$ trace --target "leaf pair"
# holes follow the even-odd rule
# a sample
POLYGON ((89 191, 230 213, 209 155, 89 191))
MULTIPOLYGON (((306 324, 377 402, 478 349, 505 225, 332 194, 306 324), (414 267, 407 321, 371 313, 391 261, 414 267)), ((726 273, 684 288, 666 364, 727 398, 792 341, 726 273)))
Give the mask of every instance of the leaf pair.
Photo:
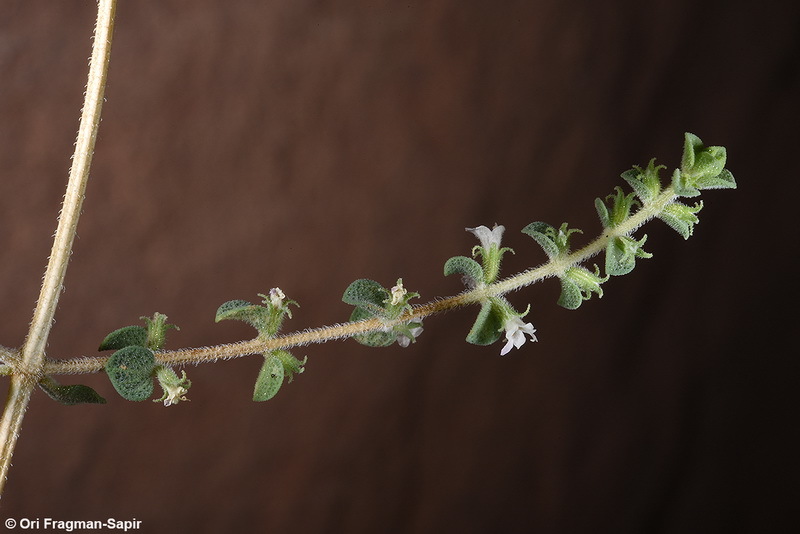
MULTIPOLYGON (((607 281, 609 277, 601 277, 597 265, 594 273, 581 266, 574 266, 566 269, 559 277, 562 290, 557 303, 564 308, 573 310, 578 308, 584 300, 588 300, 594 292, 601 298, 603 293, 600 285, 607 281)), ((570 253, 570 236, 575 233, 582 233, 580 229, 569 228, 567 223, 563 223, 559 229, 543 222, 532 222, 521 231, 530 236, 540 245, 551 260, 562 259, 566 260, 570 253)))
MULTIPOLYGON (((402 279, 398 279, 397 283, 390 291, 382 286, 378 282, 368 279, 360 279, 351 283, 345 291, 342 297, 343 302, 356 307, 348 320, 355 322, 375 318, 388 322, 397 320, 403 313, 412 309, 409 301, 413 298, 419 297, 419 293, 407 292, 403 286, 402 279)), ((378 330, 353 336, 355 340, 362 344, 373 347, 382 347, 389 346, 397 342, 400 346, 405 347, 416 340, 417 336, 422 332, 422 322, 408 321, 378 330)))
MULTIPOLYGON (((661 193, 661 183, 659 175, 660 170, 666 167, 662 165, 655 166, 655 158, 651 160, 645 169, 636 166, 620 175, 631 186, 639 200, 646 206, 661 193)), ((689 206, 677 201, 673 201, 662 209, 656 216, 687 240, 692 234, 694 226, 700 221, 696 214, 702 209, 702 202, 689 206)), ((682 190, 679 184, 675 191, 682 190)), ((690 150, 694 150, 694 145, 690 145, 690 150)), ((674 171, 680 175, 679 170, 674 171)))
POLYGON ((504 333, 507 341, 500 352, 501 356, 506 355, 514 347, 519 348, 528 340, 537 341, 535 334, 536 330, 531 323, 524 323, 521 319, 529 313, 530 305, 523 314, 516 312, 509 302, 501 297, 488 297, 481 303, 481 308, 475 322, 467 336, 466 341, 476 345, 489 345, 498 341, 504 333))
MULTIPOLYGON (((170 328, 178 328, 166 323, 167 318, 165 314, 155 313, 152 318, 143 317, 146 327, 135 325, 123 327, 108 334, 101 344, 99 350, 116 350, 106 363, 105 370, 117 392, 124 398, 131 401, 143 401, 152 396, 154 389, 154 377, 161 366, 156 364, 154 351, 163 349, 166 339, 166 331, 170 328)), ((162 376, 167 377, 172 375, 162 373, 159 380, 167 395, 168 384, 161 380, 162 376)), ((190 383, 184 376, 186 390, 190 383)), ((168 371, 174 375, 174 371, 168 371)))
MULTIPOLYGON (((285 317, 291 317, 290 304, 298 305, 294 301, 286 299, 282 291, 278 288, 273 288, 268 295, 260 295, 263 299, 263 305, 258 305, 242 300, 234 300, 223 303, 217 310, 215 322, 226 320, 236 320, 245 322, 257 330, 259 339, 265 340, 274 337, 280 328, 285 317)), ((287 377, 291 383, 294 374, 303 372, 307 357, 300 361, 285 350, 274 350, 263 354, 264 360, 254 387, 253 400, 258 402, 269 400, 275 396, 287 377)))
POLYGON ((256 329, 260 339, 267 339, 275 336, 279 330, 285 318, 292 316, 289 305, 299 306, 294 300, 287 300, 280 288, 272 288, 268 295, 259 294, 263 299, 262 304, 258 305, 242 300, 233 300, 223 303, 216 312, 215 323, 224 320, 237 320, 245 322, 256 329))
MULTIPOLYGON (((647 240, 646 234, 638 241, 626 235, 618 235, 609 238, 605 251, 605 271, 606 275, 618 276, 630 273, 634 268, 636 258, 651 258, 652 254, 645 251, 642 247, 647 240)), ((605 202, 599 198, 595 200, 596 209, 604 229, 611 230, 623 223, 630 217, 632 207, 641 203, 635 198, 635 193, 625 194, 621 187, 615 187, 616 193, 608 196, 605 202), (607 207, 606 202, 611 202, 611 208, 607 207)), ((651 188, 652 183, 646 187, 651 188)), ((646 183, 643 178, 642 183, 646 183)))
MULTIPOLYGON (((453 256, 445 262, 443 271, 445 276, 460 274, 465 285, 468 289, 482 288, 494 282, 497 277, 502 256, 506 252, 514 252, 509 248, 500 246, 504 227, 497 225, 491 230, 484 226, 466 229, 478 237, 482 245, 473 249, 473 256, 477 250, 482 257, 483 265, 472 259, 464 256, 453 256)), ((505 330, 508 335, 509 328, 515 328, 517 324, 525 326, 518 319, 528 313, 518 314, 506 299, 496 296, 486 296, 480 299, 481 308, 466 338, 469 343, 483 346, 492 344, 499 340, 505 330)), ((549 241, 546 244, 548 251, 557 254, 557 246, 549 241)), ((515 337, 513 345, 520 346, 525 340, 523 335, 521 340, 515 337)), ((535 339, 533 326, 528 324, 525 328, 530 330, 530 335, 535 339)), ((507 345, 500 354, 506 354, 512 345, 507 345)))

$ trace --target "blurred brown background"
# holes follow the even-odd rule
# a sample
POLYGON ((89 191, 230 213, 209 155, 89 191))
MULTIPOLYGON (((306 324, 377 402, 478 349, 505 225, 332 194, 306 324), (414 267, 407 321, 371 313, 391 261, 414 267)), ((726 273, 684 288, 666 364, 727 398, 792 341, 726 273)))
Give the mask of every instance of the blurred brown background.
MULTIPOLYGON (((191 402, 174 407, 122 401, 104 375, 62 378, 63 383, 89 383, 109 400, 106 406, 62 407, 38 392, 31 403, 0 509, 0 518, 140 519, 144 532, 443 533, 529 532, 592 533, 779 532, 790 529, 798 496, 797 350, 786 342, 796 326, 797 206, 788 202, 796 193, 800 11, 796 2, 632 1, 259 1, 121 1, 104 115, 81 225, 48 352, 55 359, 91 354, 107 332, 160 310, 182 328, 169 336, 169 348, 208 345, 251 337, 246 326, 212 322, 218 304, 280 287, 301 305, 285 331, 345 321, 351 310, 339 300, 350 281, 366 276, 389 286, 399 277, 425 300, 461 291, 460 281, 441 276, 443 262, 477 244, 463 227, 501 223, 516 254, 505 262, 505 275, 539 263, 545 256, 519 229, 534 219, 584 228, 583 242, 600 231, 592 200, 611 193, 621 171, 656 156, 671 169, 678 165, 684 130, 726 147, 739 190, 705 192, 701 223, 687 243, 659 221, 645 227, 652 259, 605 285, 606 295, 571 313, 556 306, 558 284, 552 280, 510 295, 521 310, 530 302, 540 341, 500 358, 500 345, 474 348, 463 341, 477 310, 461 310, 428 320, 419 342, 408 348, 370 349, 349 341, 293 350, 309 357, 307 371, 266 404, 250 401, 260 357, 189 368, 191 402)), ((96 4, 90 1, 31 2, 3 0, 0 18, 0 343, 21 345, 36 296, 66 179, 82 96, 96 4)))

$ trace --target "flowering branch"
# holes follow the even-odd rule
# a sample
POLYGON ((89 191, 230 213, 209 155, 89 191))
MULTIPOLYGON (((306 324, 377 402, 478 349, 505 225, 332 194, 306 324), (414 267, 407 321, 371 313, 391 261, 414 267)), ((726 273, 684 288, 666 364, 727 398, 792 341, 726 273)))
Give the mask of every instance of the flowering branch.
POLYGON ((100 343, 100 350, 114 351, 111 355, 58 361, 45 358, 45 351, 73 243, 89 173, 99 123, 108 66, 116 1, 100 0, 86 93, 68 185, 43 283, 26 339, 20 350, 0 346, 0 375, 10 376, 8 400, 0 421, 0 494, 4 486, 24 414, 36 385, 61 404, 105 403, 105 399, 85 385, 60 385, 53 376, 105 371, 117 392, 125 399, 139 402, 152 397, 156 381, 164 392, 157 401, 169 406, 186 401, 191 382, 182 369, 179 377, 174 367, 258 354, 264 358, 253 392, 254 401, 266 401, 275 396, 284 382, 303 372, 307 361, 295 358, 288 349, 350 337, 367 346, 380 347, 396 343, 406 348, 423 333, 423 319, 442 312, 474 304, 481 307, 465 341, 479 345, 490 345, 506 337, 499 354, 505 355, 529 341, 537 341, 533 324, 522 320, 531 311, 517 312, 504 295, 547 278, 559 278, 562 290, 557 304, 574 310, 593 295, 603 296, 602 284, 612 277, 627 274, 635 268, 636 260, 653 256, 643 249, 647 235, 637 240, 632 234, 650 219, 659 218, 686 239, 691 235, 703 204, 685 205, 678 199, 700 196, 700 190, 737 187, 731 172, 724 168, 727 153, 723 147, 705 146, 697 136, 686 133, 680 168, 674 170, 670 184, 663 188, 654 159, 645 168, 635 167, 621 175, 634 192, 626 193, 618 186, 615 193, 594 203, 604 231, 587 245, 574 252, 570 250, 571 235, 582 232, 565 224, 558 228, 542 222, 533 222, 521 230, 546 251, 548 262, 504 279, 498 279, 503 254, 514 251, 501 245, 504 226, 467 228, 481 242, 472 249, 472 257, 456 256, 444 262, 444 275, 459 274, 467 288, 460 294, 419 305, 409 303, 420 295, 407 290, 400 278, 390 290, 369 279, 355 280, 344 292, 342 300, 354 308, 348 322, 283 335, 279 333, 285 319, 293 317, 290 307, 298 305, 277 288, 270 290, 260 305, 240 300, 228 301, 218 308, 215 320, 242 320, 258 331, 253 340, 215 346, 169 351, 164 349, 167 331, 172 327, 162 313, 144 319, 145 326, 126 326, 111 333, 100 343), (592 272, 582 265, 604 251, 604 276, 597 265, 592 272))
MULTIPOLYGON (((284 317, 290 314, 284 294, 276 288, 264 299, 264 306, 256 306, 244 301, 231 301, 220 307, 217 318, 246 320, 260 332, 253 340, 215 346, 168 351, 153 346, 153 366, 174 367, 258 354, 287 356, 290 348, 352 337, 371 346, 385 346, 396 341, 405 347, 420 333, 423 319, 442 312, 474 304, 481 304, 481 313, 466 339, 473 344, 491 344, 505 333, 506 341, 501 351, 502 356, 522 345, 528 337, 535 342, 534 326, 521 320, 526 313, 517 313, 504 298, 505 294, 549 278, 559 278, 562 284, 561 305, 574 310, 593 293, 603 296, 601 286, 612 275, 620 275, 632 271, 635 259, 651 257, 642 248, 647 236, 638 241, 630 237, 638 228, 654 218, 660 218, 686 238, 692 233, 699 209, 677 202, 680 196, 697 196, 700 189, 736 187, 732 175, 724 167, 726 155, 723 147, 705 147, 695 135, 686 134, 682 166, 673 173, 672 183, 662 189, 658 174, 663 167, 652 162, 644 169, 636 167, 622 175, 635 191, 626 195, 620 188, 606 199, 611 209, 600 198, 594 202, 605 231, 587 245, 573 252, 569 250, 570 236, 580 230, 567 228, 566 222, 559 230, 544 223, 532 223, 522 230, 542 246, 550 258, 546 263, 502 280, 496 280, 503 254, 512 250, 501 245, 504 226, 468 228, 482 243, 472 249, 473 257, 481 259, 482 264, 463 256, 453 257, 445 263, 445 274, 462 274, 468 290, 454 296, 412 306, 407 302, 418 294, 406 292, 400 279, 390 292, 371 280, 357 280, 345 291, 344 301, 357 307, 349 322, 281 335, 276 335, 284 317), (594 273, 580 265, 602 252, 606 253, 606 276, 602 278, 596 265, 594 273)), ((99 356, 46 362, 46 374, 76 374, 97 372, 106 369, 112 357, 99 356)), ((291 362, 296 372, 302 372, 302 363, 291 362)))

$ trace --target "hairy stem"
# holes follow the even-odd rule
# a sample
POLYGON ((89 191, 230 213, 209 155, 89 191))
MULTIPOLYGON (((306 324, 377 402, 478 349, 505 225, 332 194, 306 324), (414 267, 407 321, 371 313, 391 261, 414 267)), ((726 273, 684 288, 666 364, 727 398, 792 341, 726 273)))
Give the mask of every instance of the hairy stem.
MULTIPOLYGON (((670 185, 661 194, 617 226, 606 231, 587 245, 564 258, 554 259, 542 265, 489 285, 471 290, 452 297, 440 299, 418 306, 391 322, 385 322, 375 318, 361 321, 322 327, 288 334, 265 340, 257 339, 216 346, 157 352, 156 359, 159 364, 173 366, 202 363, 262 353, 273 350, 326 342, 378 330, 479 302, 489 296, 499 296, 548 278, 560 275, 568 268, 581 264, 604 250, 609 240, 615 237, 629 235, 646 222, 660 214, 677 197, 670 185)), ((46 374, 84 374, 102 371, 109 356, 98 356, 59 361, 48 360, 45 367, 46 374)))
POLYGON ((110 52, 116 0, 99 0, 92 53, 82 113, 67 187, 50 256, 29 330, 18 360, 10 364, 13 369, 6 406, 0 422, 0 495, 3 489, 25 411, 29 402, 31 393, 44 374, 45 350, 67 267, 80 214, 99 125, 110 52))

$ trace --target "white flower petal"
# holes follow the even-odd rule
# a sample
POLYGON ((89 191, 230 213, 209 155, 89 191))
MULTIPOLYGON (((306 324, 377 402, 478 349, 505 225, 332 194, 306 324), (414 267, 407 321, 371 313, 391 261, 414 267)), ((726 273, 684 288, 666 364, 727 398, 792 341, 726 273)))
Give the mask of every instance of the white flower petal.
POLYGON ((529 335, 532 341, 537 341, 535 334, 535 329, 531 323, 523 323, 519 317, 514 317, 506 321, 504 326, 506 333, 507 342, 501 351, 501 355, 505 355, 510 351, 512 347, 519 348, 526 342, 525 334, 529 335))
MULTIPOLYGON (((408 347, 412 340, 413 339, 403 334, 397 334, 397 340, 398 344, 403 348, 408 347)), ((410 332, 414 339, 414 340, 423 332, 423 327, 418 327, 410 328, 410 332)))
POLYGON ((391 288, 391 300, 390 304, 395 306, 403 302, 403 299, 408 292, 403 286, 401 278, 395 286, 391 288))
POLYGON ((276 287, 269 290, 269 296, 270 302, 273 307, 277 308, 281 307, 285 298, 285 294, 283 293, 281 289, 276 287))
POLYGON ((489 250, 494 245, 500 248, 503 233, 505 229, 503 225, 496 225, 491 230, 485 226, 481 226, 474 228, 466 228, 466 230, 474 234, 480 241, 481 245, 484 249, 489 250))

